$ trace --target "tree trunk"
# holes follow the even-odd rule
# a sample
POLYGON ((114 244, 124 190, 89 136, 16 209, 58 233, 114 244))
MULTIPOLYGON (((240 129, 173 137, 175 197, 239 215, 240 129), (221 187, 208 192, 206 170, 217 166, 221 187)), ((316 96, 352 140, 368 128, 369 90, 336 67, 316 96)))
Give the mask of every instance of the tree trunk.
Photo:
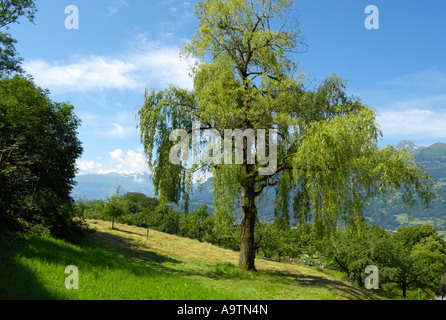
POLYGON ((255 251, 256 247, 255 246, 254 231, 257 214, 257 209, 255 203, 255 192, 253 183, 246 186, 242 186, 241 201, 243 216, 241 224, 240 248, 239 261, 239 266, 241 269, 255 271, 255 251))

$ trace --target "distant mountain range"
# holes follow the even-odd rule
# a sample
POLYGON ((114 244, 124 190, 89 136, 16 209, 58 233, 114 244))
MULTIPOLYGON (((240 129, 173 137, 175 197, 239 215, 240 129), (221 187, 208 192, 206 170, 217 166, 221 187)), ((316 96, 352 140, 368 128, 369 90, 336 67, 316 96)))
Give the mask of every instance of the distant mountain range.
MULTIPOLYGON (((155 197, 153 188, 152 175, 145 173, 126 174, 111 173, 107 174, 93 174, 81 175, 76 177, 77 184, 72 192, 73 199, 104 200, 113 195, 118 187, 120 187, 120 194, 124 194, 128 192, 133 192, 142 193, 149 197, 155 197)), ((211 212, 213 207, 212 178, 201 184, 201 188, 198 184, 194 186, 194 191, 190 198, 190 203, 189 210, 194 210, 204 203, 208 205, 211 212)), ((274 199, 274 191, 270 190, 264 200, 259 204, 258 208, 261 216, 265 219, 270 220, 274 218, 274 202, 271 200, 274 199)))
MULTIPOLYGON (((155 197, 153 190, 153 185, 150 174, 144 173, 128 174, 108 173, 110 174, 97 174, 81 175, 76 178, 77 184, 72 193, 73 198, 84 198, 89 200, 98 199, 104 200, 108 197, 114 194, 118 186, 120 186, 121 195, 130 192, 137 192, 142 193, 150 197, 155 197)), ((397 149, 411 152, 419 164, 423 165, 425 169, 433 176, 437 184, 437 187, 443 199, 446 200, 446 143, 437 143, 428 147, 421 147, 408 140, 403 140, 395 146, 397 149)), ((390 208, 374 204, 376 211, 366 210, 365 216, 370 218, 370 220, 383 227, 391 228, 398 227, 398 215, 406 212, 401 206, 397 206, 390 208)), ((194 192, 191 196, 191 201, 190 210, 197 208, 201 203, 207 203, 211 210, 213 205, 212 184, 212 177, 203 184, 203 190, 200 192, 197 185, 194 192)), ((275 192, 271 187, 263 200, 258 203, 259 214, 262 219, 271 221, 274 217, 274 204, 275 192)), ((434 210, 425 211, 421 209, 416 209, 412 212, 414 216, 432 217, 433 216, 438 218, 440 222, 444 220, 444 224, 437 225, 446 230, 446 203, 438 203, 434 205, 434 210)))
POLYGON ((118 187, 120 185, 120 193, 124 194, 128 192, 135 192, 142 193, 150 197, 154 197, 153 186, 151 175, 146 173, 124 174, 112 173, 106 174, 94 174, 80 175, 76 177, 77 186, 72 190, 72 196, 75 198, 85 198, 89 200, 104 200, 108 197, 113 195, 118 187))
POLYGON ((421 146, 418 146, 411 141, 409 140, 402 140, 402 141, 398 143, 395 147, 396 148, 403 151, 415 152, 415 151, 420 149, 421 148, 425 148, 421 146))
MULTIPOLYGON (((424 169, 434 178, 440 196, 443 201, 434 201, 432 209, 426 210, 422 207, 409 209, 409 214, 411 215, 412 223, 429 223, 441 231, 446 231, 446 143, 436 143, 428 147, 418 146, 408 140, 403 140, 394 147, 400 150, 411 152, 419 165, 422 165, 424 169)), ((386 206, 380 201, 374 201, 374 213, 371 208, 367 208, 364 214, 370 221, 382 227, 389 229, 395 229, 410 222, 407 220, 406 211, 402 205, 396 205, 392 207, 386 206)))
POLYGON ((395 148, 403 151, 407 151, 413 153, 416 159, 421 158, 428 160, 429 159, 442 160, 446 161, 446 143, 436 143, 428 147, 419 146, 415 145, 412 141, 408 140, 403 140, 396 145, 395 148))

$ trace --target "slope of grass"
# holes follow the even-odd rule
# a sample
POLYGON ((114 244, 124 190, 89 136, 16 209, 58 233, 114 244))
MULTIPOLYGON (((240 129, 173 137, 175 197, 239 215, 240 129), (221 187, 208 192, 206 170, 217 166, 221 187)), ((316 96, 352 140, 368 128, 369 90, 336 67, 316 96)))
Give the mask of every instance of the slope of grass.
POLYGON ((375 298, 369 291, 356 288, 341 280, 341 275, 329 271, 274 262, 259 258, 256 261, 257 273, 243 271, 236 268, 239 253, 192 240, 151 230, 147 239, 145 229, 115 223, 115 229, 111 230, 110 222, 87 221, 96 232, 89 239, 78 245, 71 244, 50 238, 31 236, 14 241, 2 240, 0 251, 0 299, 115 299, 224 300, 279 299, 283 300, 302 299, 371 299, 375 298), (65 289, 65 268, 69 265, 76 265, 79 271, 79 290, 69 290, 65 289))

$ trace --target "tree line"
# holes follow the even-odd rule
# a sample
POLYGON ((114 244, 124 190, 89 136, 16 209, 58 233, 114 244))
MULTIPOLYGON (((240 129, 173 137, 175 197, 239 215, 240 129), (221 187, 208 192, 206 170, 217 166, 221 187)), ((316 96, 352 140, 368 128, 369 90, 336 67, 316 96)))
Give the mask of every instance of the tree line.
MULTIPOLYGON (((362 288, 367 277, 366 266, 375 265, 379 271, 379 286, 382 291, 395 292, 404 297, 421 293, 423 298, 431 298, 435 295, 446 296, 446 244, 431 225, 424 225, 404 227, 392 233, 377 226, 362 222, 358 228, 351 225, 339 226, 327 234, 321 234, 313 223, 293 227, 281 220, 277 219, 271 222, 258 220, 255 236, 256 254, 270 259, 294 261, 302 258, 321 261, 328 268, 342 272, 353 282, 362 288)), ((78 216, 82 218, 109 220, 113 229, 116 222, 139 226, 147 229, 146 237, 150 236, 150 229, 156 230, 213 244, 236 251, 240 251, 240 224, 232 217, 224 221, 218 219, 216 215, 210 213, 206 204, 188 213, 182 213, 169 204, 161 203, 158 199, 148 197, 141 193, 127 193, 121 196, 118 189, 114 195, 104 200, 90 200, 78 199, 76 206, 78 216)))
MULTIPOLYGON (((232 216, 228 216, 224 219, 210 213, 208 205, 204 204, 189 213, 185 213, 175 210, 173 206, 162 202, 155 198, 148 197, 141 193, 129 192, 123 195, 120 194, 120 187, 114 194, 105 200, 88 200, 80 198, 76 201, 76 216, 83 219, 100 219, 112 222, 110 228, 115 228, 115 222, 146 228, 148 237, 151 229, 175 235, 196 239, 201 242, 211 243, 222 247, 238 251, 240 247, 240 223, 232 216)), ((256 252, 266 257, 279 259, 284 256, 295 256, 299 250, 300 232, 289 227, 285 227, 280 223, 269 223, 262 221, 258 221, 259 225, 256 235, 256 252)))

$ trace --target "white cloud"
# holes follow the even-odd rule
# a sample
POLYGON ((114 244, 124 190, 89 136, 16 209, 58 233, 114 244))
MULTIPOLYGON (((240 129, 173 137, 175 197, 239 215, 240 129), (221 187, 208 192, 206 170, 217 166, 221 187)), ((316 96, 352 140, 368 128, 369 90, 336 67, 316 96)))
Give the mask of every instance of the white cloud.
POLYGON ((428 110, 439 108, 446 108, 446 94, 438 94, 420 98, 400 101, 393 103, 394 108, 397 108, 403 110, 419 110, 421 109, 428 110))
POLYGON ((108 131, 104 132, 104 134, 115 138, 126 138, 128 135, 135 134, 137 131, 135 127, 136 126, 124 126, 117 123, 112 123, 112 124, 114 128, 108 131))
MULTIPOLYGON (((143 150, 139 148, 137 151, 129 150, 125 152, 121 149, 117 149, 113 151, 109 152, 110 159, 108 162, 100 158, 101 162, 93 161, 77 161, 76 165, 78 169, 78 175, 93 174, 107 174, 113 172, 121 174, 131 174, 146 173, 150 172, 147 163, 143 154, 143 150)), ((139 177, 135 176, 135 182, 141 182, 139 177)))
POLYGON ((98 162, 92 161, 76 161, 76 165, 79 171, 78 170, 78 175, 93 174, 95 174, 102 170, 103 164, 98 162))
POLYGON ((137 89, 140 85, 132 76, 137 69, 137 66, 128 61, 108 57, 92 56, 87 58, 83 58, 74 63, 51 63, 41 60, 30 60, 24 64, 25 70, 33 76, 37 84, 43 87, 48 88, 52 91, 59 92, 91 91, 113 89, 137 89))
POLYGON ((117 163, 116 167, 116 171, 120 173, 133 173, 148 172, 148 168, 146 160, 144 156, 140 151, 136 152, 132 150, 125 152, 121 149, 117 149, 109 153, 112 160, 117 163))
POLYGON ((382 112, 379 115, 377 121, 381 127, 384 137, 396 137, 413 140, 426 140, 438 142, 446 140, 446 113, 442 111, 417 108, 415 109, 400 109, 382 112))
POLYGON ((124 0, 114 0, 108 9, 108 16, 112 16, 116 14, 120 11, 122 7, 128 7, 128 3, 124 0))
POLYGON ((403 75, 381 83, 370 86, 370 90, 355 94, 361 97, 370 104, 376 105, 378 114, 377 121, 381 127, 384 136, 383 140, 393 144, 403 139, 409 139, 420 145, 429 145, 436 142, 446 142, 446 73, 436 70, 426 70, 426 71, 408 74, 403 75))
POLYGON ((192 88, 192 80, 189 76, 189 63, 181 59, 179 55, 181 48, 177 46, 148 41, 144 35, 137 35, 130 44, 130 51, 116 56, 100 56, 94 55, 86 57, 73 57, 66 61, 58 62, 50 62, 39 59, 29 60, 22 64, 24 68, 29 74, 34 76, 35 81, 38 85, 57 93, 86 91, 117 90, 127 89, 140 91, 146 88, 164 88, 171 84, 190 89, 192 88))
POLYGON ((404 75, 394 79, 385 82, 385 84, 394 85, 405 87, 418 88, 434 90, 446 90, 446 73, 442 72, 438 70, 430 70, 426 71, 404 75))

